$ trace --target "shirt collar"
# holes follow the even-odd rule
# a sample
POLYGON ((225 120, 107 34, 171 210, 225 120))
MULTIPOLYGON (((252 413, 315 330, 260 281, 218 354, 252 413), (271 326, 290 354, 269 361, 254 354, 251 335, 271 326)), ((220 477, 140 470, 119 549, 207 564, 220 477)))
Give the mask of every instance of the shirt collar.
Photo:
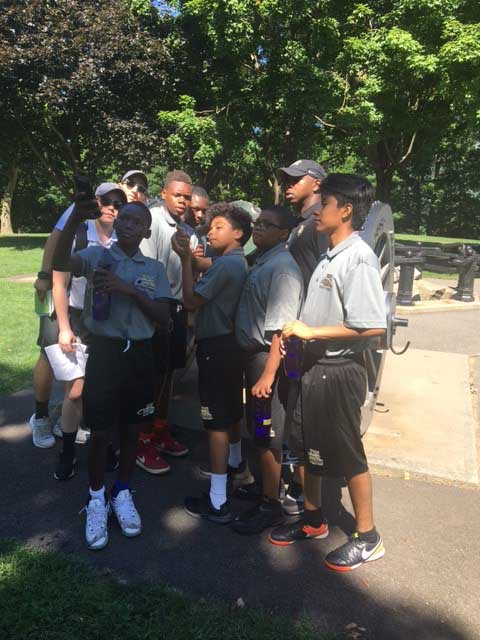
POLYGON ((117 243, 113 243, 109 250, 112 256, 116 261, 127 260, 131 260, 135 262, 143 263, 145 262, 145 258, 139 249, 132 257, 126 255, 121 249, 117 243))
POLYGON ((238 247, 228 252, 221 257, 228 256, 239 256, 244 257, 244 252, 243 247, 238 247))
POLYGON ((354 232, 351 234, 341 242, 333 248, 326 251, 326 255, 328 259, 332 259, 341 252, 349 247, 356 242, 360 240, 360 237, 357 232, 354 232))
MULTIPOLYGON (((101 244, 99 238, 96 224, 94 219, 87 219, 87 241, 96 243, 101 244)), ((116 236, 114 228, 112 234, 109 239, 105 246, 109 246, 116 240, 116 236)))
POLYGON ((287 250, 285 246, 285 243, 281 242, 273 247, 267 251, 259 255, 256 259, 254 264, 259 265, 263 264, 278 254, 287 250))
POLYGON ((321 203, 319 202, 315 202, 315 203, 302 213, 300 215, 300 221, 304 221, 310 218, 314 213, 316 211, 321 207, 321 203))

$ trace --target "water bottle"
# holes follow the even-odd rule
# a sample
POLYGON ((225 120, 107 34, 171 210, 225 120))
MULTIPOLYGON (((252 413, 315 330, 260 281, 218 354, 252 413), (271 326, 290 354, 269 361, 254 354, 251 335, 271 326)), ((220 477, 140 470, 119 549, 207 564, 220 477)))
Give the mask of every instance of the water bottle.
POLYGON ((110 314, 111 298, 111 294, 105 291, 98 289, 96 282, 98 283, 98 273, 97 269, 103 269, 109 271, 111 267, 111 263, 105 261, 99 263, 94 271, 93 276, 92 312, 92 316, 93 320, 102 322, 107 320, 110 314))
POLYGON ((303 340, 295 336, 291 336, 286 342, 285 369, 287 377, 294 380, 300 379, 302 375, 303 347, 303 340))
POLYGON ((256 444, 267 448, 270 446, 271 428, 272 424, 271 411, 271 398, 260 398, 254 397, 254 439, 256 444))

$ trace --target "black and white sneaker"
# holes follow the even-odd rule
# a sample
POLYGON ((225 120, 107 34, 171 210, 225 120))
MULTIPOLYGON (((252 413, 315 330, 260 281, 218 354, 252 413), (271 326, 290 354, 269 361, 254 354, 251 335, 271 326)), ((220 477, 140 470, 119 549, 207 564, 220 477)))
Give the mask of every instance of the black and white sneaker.
POLYGON ((304 497, 301 485, 293 481, 289 485, 282 500, 283 511, 288 515, 294 516, 295 515, 301 515, 304 511, 304 497))
POLYGON ((76 461, 75 457, 61 452, 54 472, 54 478, 61 481, 70 479, 75 473, 75 468, 74 468, 76 461))
POLYGON ((184 508, 186 512, 193 517, 201 518, 205 518, 213 522, 220 524, 229 524, 233 519, 233 515, 230 508, 230 504, 228 500, 218 509, 217 509, 212 505, 209 494, 204 493, 199 497, 188 496, 184 502, 184 508))
POLYGON ((364 563, 379 559, 384 556, 385 550, 381 536, 377 532, 377 538, 375 542, 370 543, 360 539, 358 532, 355 532, 346 543, 329 553, 324 560, 326 566, 331 569, 336 571, 343 572, 351 571, 359 567, 364 563))
POLYGON ((232 527, 237 533, 244 534, 259 534, 267 528, 277 526, 282 524, 284 518, 281 503, 277 500, 272 500, 264 497, 256 506, 236 517, 232 523, 232 527))

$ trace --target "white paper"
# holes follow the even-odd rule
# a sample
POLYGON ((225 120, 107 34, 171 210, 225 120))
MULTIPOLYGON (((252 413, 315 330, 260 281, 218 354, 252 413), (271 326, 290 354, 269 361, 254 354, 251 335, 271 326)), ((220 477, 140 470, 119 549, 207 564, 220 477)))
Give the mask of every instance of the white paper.
POLYGON ((86 364, 88 356, 86 353, 87 346, 81 343, 74 343, 75 351, 66 353, 62 351, 59 344, 50 345, 45 348, 45 351, 57 381, 68 381, 84 377, 86 364))

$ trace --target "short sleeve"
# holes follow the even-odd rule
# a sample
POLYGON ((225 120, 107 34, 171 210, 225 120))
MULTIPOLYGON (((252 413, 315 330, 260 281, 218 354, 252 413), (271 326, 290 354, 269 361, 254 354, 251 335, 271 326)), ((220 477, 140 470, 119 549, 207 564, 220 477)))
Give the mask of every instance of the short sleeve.
POLYGON ((382 285, 379 269, 375 266, 364 262, 360 262, 346 274, 343 290, 343 301, 345 313, 344 326, 355 329, 386 328, 386 318, 385 295, 382 285))
POLYGON ((70 216, 73 210, 75 204, 71 204, 63 213, 58 220, 55 226, 55 229, 61 231, 65 228, 66 223, 70 216))
POLYGON ((229 285, 229 280, 230 280, 228 271, 221 259, 213 262, 211 267, 207 270, 195 286, 194 293, 199 295, 208 300, 214 299, 223 289, 229 285))
POLYGON ((303 281, 300 272, 296 278, 293 274, 285 273, 274 276, 269 289, 265 321, 265 332, 274 332, 280 330, 289 321, 298 319, 298 317, 303 291, 303 281))
POLYGON ((156 264, 157 272, 156 270, 154 300, 163 299, 173 299, 172 291, 170 286, 165 268, 162 263, 158 262, 156 264))

